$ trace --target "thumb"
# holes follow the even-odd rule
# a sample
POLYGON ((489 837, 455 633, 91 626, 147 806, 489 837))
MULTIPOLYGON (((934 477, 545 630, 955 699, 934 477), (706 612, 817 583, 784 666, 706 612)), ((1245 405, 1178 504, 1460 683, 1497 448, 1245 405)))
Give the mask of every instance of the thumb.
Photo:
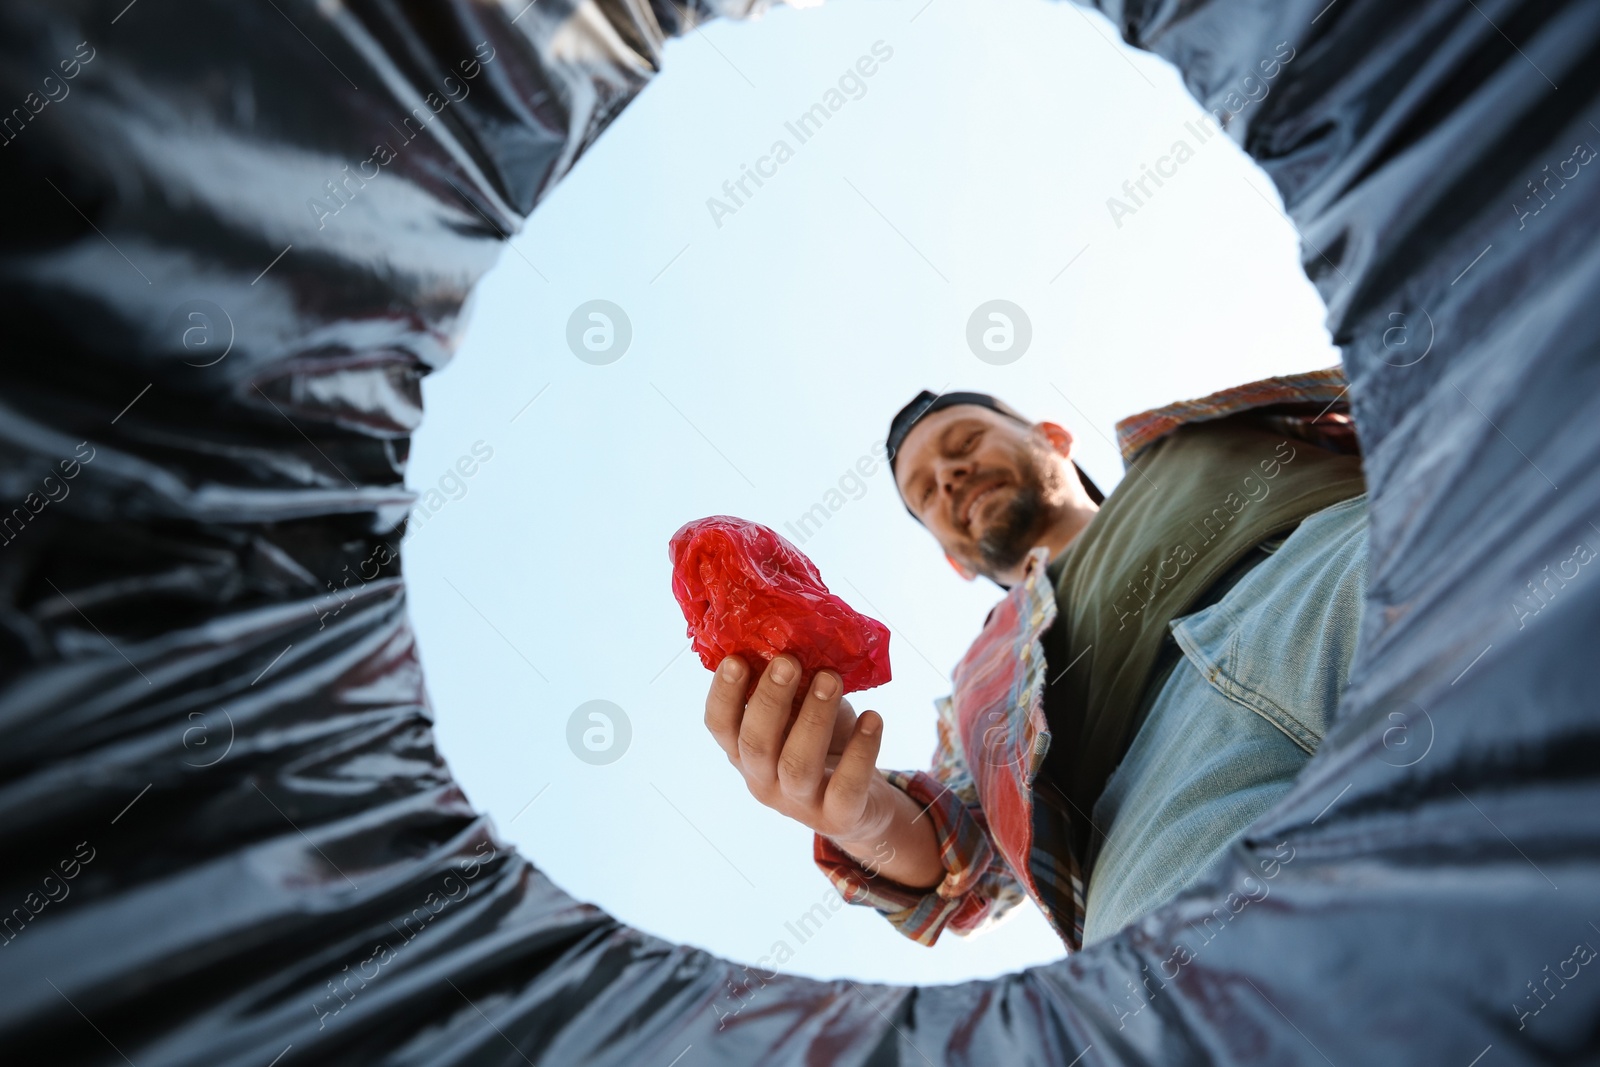
POLYGON ((823 814, 829 824, 838 827, 854 827, 858 825, 866 808, 869 791, 878 778, 876 762, 882 738, 883 718, 875 711, 868 710, 859 715, 854 732, 826 786, 823 798, 823 814))

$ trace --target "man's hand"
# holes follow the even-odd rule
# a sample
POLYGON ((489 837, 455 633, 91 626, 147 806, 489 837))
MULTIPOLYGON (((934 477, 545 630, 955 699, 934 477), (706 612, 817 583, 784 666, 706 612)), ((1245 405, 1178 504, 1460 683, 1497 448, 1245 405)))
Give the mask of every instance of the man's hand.
POLYGON ((770 663, 747 704, 744 699, 748 667, 737 655, 724 658, 715 675, 706 702, 705 723, 758 801, 832 840, 874 876, 879 874, 910 888, 932 888, 946 876, 936 834, 917 802, 876 772, 883 720, 875 710, 856 714, 842 694, 842 683, 837 671, 818 671, 796 714, 790 715, 801 671, 794 656, 781 654, 770 663))
POLYGON ((796 716, 790 713, 802 669, 792 655, 782 653, 772 660, 747 705, 743 700, 749 668, 739 656, 726 657, 715 674, 706 702, 705 723, 759 802, 832 839, 859 840, 881 835, 894 816, 875 764, 881 741, 882 717, 872 710, 858 716, 843 697, 840 676, 829 669, 817 672, 796 716))

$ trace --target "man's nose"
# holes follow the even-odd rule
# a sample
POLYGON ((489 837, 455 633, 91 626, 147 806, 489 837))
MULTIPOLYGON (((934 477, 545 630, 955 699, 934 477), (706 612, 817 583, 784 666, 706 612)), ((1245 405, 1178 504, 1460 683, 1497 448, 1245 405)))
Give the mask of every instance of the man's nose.
POLYGON ((971 465, 967 460, 945 460, 939 471, 939 483, 942 497, 947 500, 951 499, 971 474, 971 465))

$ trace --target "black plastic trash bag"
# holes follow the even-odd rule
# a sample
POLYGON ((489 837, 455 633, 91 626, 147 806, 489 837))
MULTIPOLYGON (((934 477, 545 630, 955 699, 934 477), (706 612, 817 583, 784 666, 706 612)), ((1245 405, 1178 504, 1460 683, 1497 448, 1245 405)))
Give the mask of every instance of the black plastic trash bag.
POLYGON ((1434 1063, 1460 1066, 1595 1060, 1600 1012, 1600 753, 1593 646, 1600 631, 1600 368, 1600 172, 1600 4, 1368 0, 1107 4, 1128 41, 1166 56, 1279 186, 1344 353, 1372 491, 1369 614, 1339 722, 1289 795, 1254 825, 1217 876, 1122 933, 1062 962, 992 981, 922 989, 760 975, 629 928, 566 895, 488 830, 435 752, 395 546, 411 499, 401 480, 424 374, 449 356, 466 296, 523 218, 654 72, 664 38, 751 5, 624 2, 17 0, 0 7, 0 167, 7 204, 0 275, 7 349, 0 375, 0 842, 0 1044, 6 1064, 769 1064, 1434 1063), (1296 51, 1263 100, 1245 109, 1252 79, 1284 40, 1296 51))

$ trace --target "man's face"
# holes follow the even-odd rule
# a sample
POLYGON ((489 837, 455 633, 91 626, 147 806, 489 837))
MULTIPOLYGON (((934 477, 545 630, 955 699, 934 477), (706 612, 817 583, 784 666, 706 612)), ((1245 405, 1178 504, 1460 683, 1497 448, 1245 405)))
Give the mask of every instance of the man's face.
POLYGON ((1054 511, 1070 499, 1071 464, 1044 431, 979 405, 959 404, 934 412, 919 421, 901 444, 895 469, 897 485, 903 500, 951 557, 977 573, 993 578, 1019 565, 1054 517, 1054 511))

